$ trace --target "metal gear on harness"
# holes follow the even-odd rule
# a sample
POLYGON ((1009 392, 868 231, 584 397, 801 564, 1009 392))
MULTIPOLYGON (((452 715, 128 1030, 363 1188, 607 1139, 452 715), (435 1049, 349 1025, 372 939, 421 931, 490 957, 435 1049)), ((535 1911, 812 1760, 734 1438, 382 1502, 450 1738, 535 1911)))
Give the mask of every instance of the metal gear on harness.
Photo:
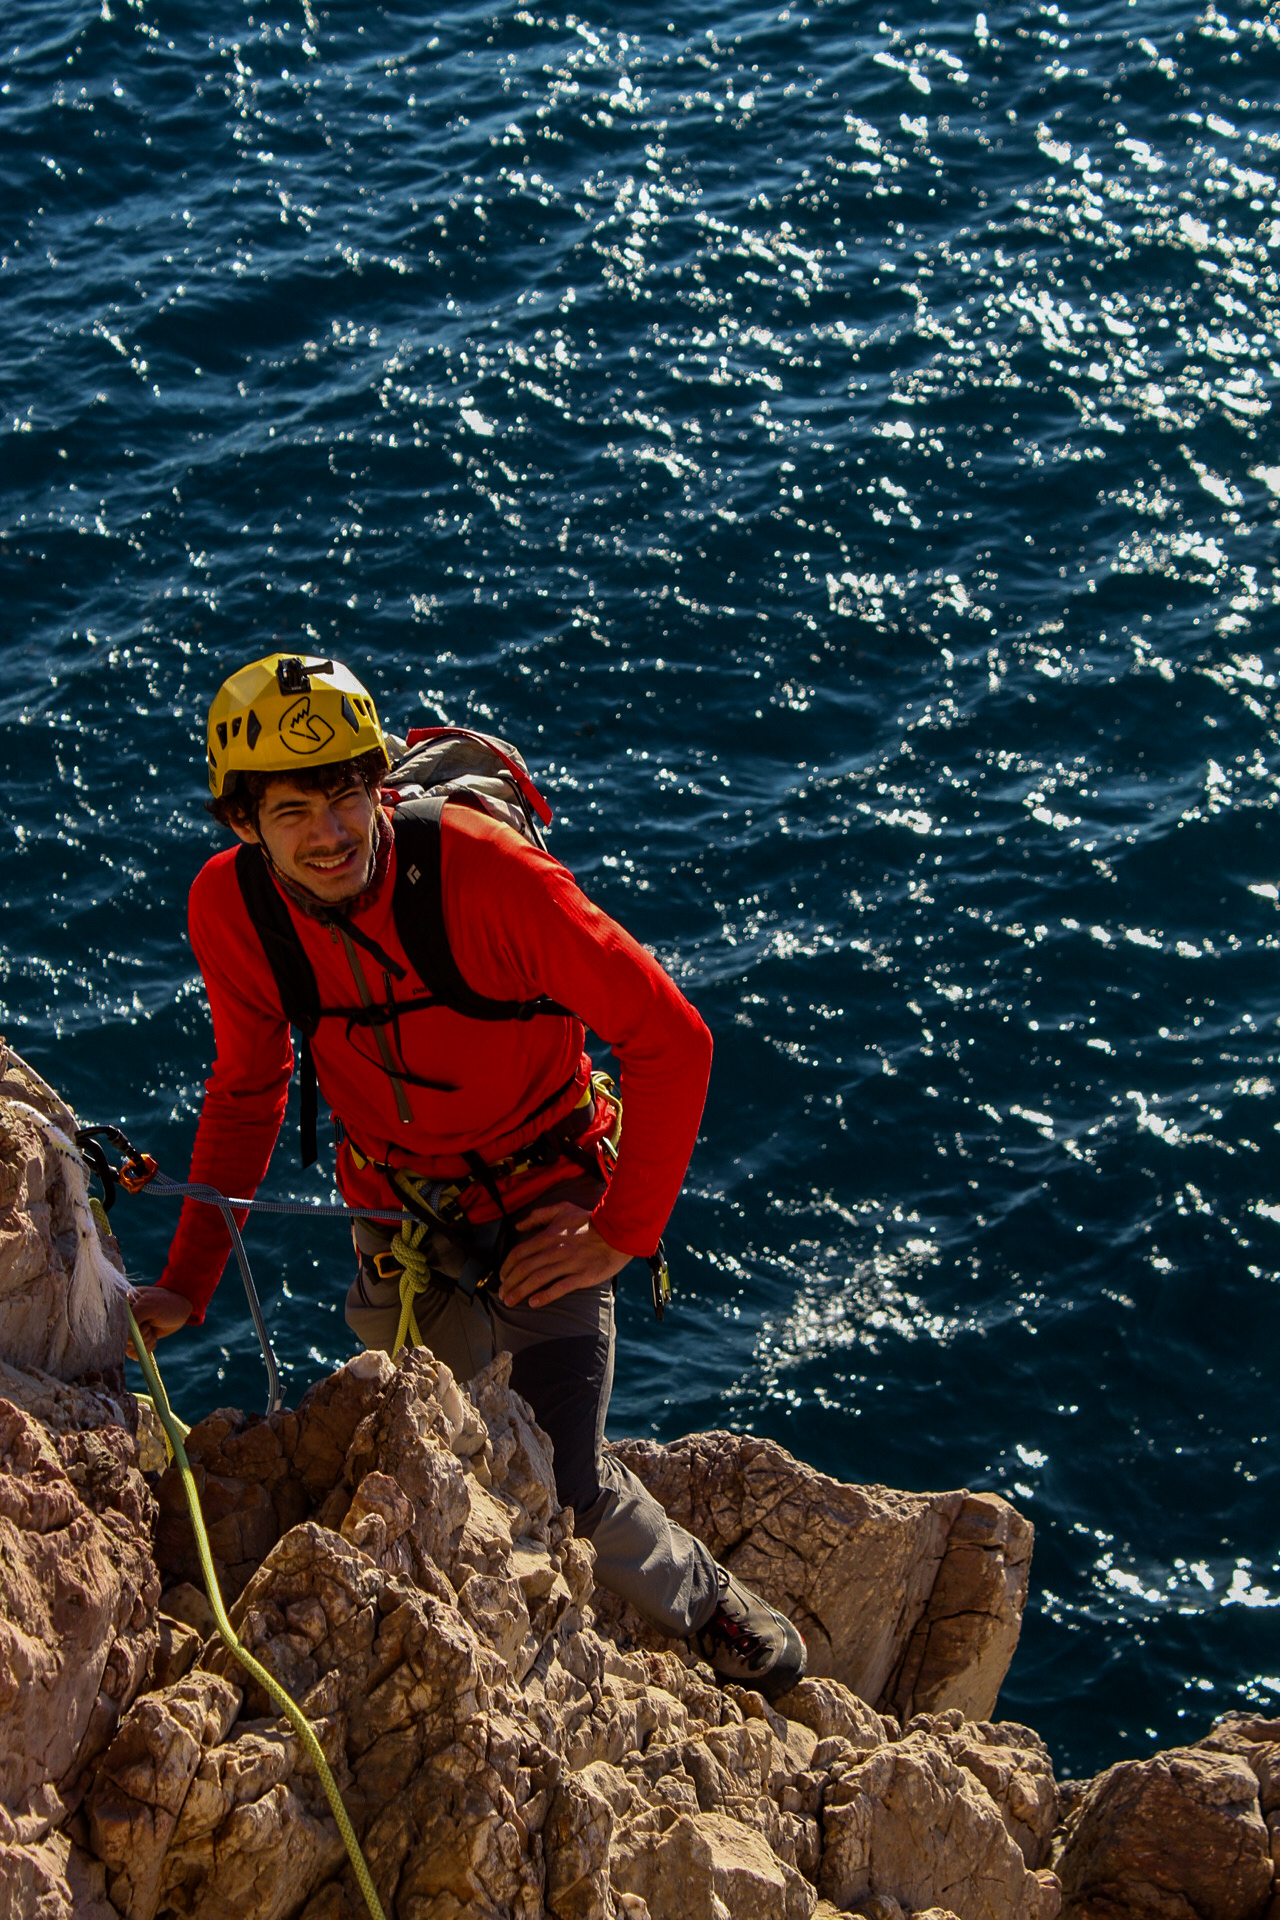
POLYGON ((114 1203, 117 1184, 132 1194, 140 1193, 159 1172, 155 1158, 136 1149, 123 1131, 112 1125, 77 1130, 76 1143, 89 1168, 99 1178, 104 1190, 103 1206, 108 1213, 114 1203), (104 1139, 125 1156, 120 1166, 112 1168, 100 1143, 104 1139))
POLYGON ((666 1307, 671 1302, 672 1290, 669 1267, 663 1242, 661 1238, 655 1255, 649 1256, 646 1263, 650 1268, 654 1313, 659 1322, 663 1320, 666 1307))
MULTIPOLYGON (((108 1126, 77 1130, 76 1143, 88 1166, 103 1184, 105 1212, 113 1206, 117 1184, 130 1193, 140 1193, 162 1177, 153 1156, 141 1154, 118 1127, 108 1126), (104 1137, 128 1157, 120 1167, 111 1167, 98 1140, 104 1137)), ((283 1393, 278 1366, 231 1200, 212 1189, 206 1189, 202 1196, 221 1211, 238 1261, 247 1300, 268 1376, 268 1415, 283 1407, 283 1393)))

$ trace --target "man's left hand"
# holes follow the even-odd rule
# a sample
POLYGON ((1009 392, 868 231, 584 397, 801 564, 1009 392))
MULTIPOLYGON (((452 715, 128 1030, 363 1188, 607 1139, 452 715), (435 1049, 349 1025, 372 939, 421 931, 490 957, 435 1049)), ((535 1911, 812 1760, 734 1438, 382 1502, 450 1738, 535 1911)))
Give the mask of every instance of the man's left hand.
POLYGON ((610 1247, 593 1225, 590 1213, 568 1202, 532 1209, 520 1223, 524 1236, 507 1257, 500 1274, 499 1299, 506 1306, 527 1305, 536 1309, 572 1292, 599 1285, 615 1276, 633 1257, 610 1247))

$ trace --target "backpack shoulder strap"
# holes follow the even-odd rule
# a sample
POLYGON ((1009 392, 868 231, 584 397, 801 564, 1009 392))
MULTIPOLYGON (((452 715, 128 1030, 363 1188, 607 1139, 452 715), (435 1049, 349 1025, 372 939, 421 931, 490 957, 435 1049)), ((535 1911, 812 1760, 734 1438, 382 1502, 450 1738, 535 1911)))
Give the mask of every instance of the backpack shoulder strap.
POLYGON ((321 1004, 315 975, 285 902, 274 883, 259 846, 242 843, 235 856, 235 870, 245 907, 273 974, 285 1018, 305 1034, 313 1035, 320 1022, 321 1004))
POLYGON ((487 1020, 526 1019, 542 1013, 574 1018, 570 1011, 544 996, 529 1001, 492 999, 473 990, 461 974, 451 949, 444 918, 441 862, 441 822, 444 806, 450 799, 477 805, 479 811, 488 811, 481 802, 469 802, 466 793, 435 792, 401 803, 394 811, 394 825, 397 847, 397 875, 393 899, 393 913, 399 938, 409 960, 430 993, 449 1008, 468 1017, 487 1020))
POLYGON ((320 1023, 321 1005, 315 974, 285 903, 273 881, 259 846, 242 843, 235 857, 235 871, 246 910, 259 939, 277 987, 284 1017, 301 1032, 300 1088, 301 1096, 300 1129, 301 1162, 304 1169, 317 1159, 318 1090, 310 1042, 320 1023))

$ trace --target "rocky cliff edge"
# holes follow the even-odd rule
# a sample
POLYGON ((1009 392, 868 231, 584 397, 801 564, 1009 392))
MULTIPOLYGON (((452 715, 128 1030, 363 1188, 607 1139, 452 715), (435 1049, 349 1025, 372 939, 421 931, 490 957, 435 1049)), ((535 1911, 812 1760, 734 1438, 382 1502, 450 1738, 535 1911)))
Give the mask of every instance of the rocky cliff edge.
MULTIPOLYGON (((591 1551, 555 1500, 549 1448, 499 1359, 464 1387, 425 1350, 400 1360, 364 1353, 271 1419, 221 1409, 199 1422, 188 1442, 223 1586, 240 1636, 317 1725, 390 1920, 801 1920, 840 1913, 966 1920, 1280 1920, 1280 1724, 1229 1718, 1200 1743, 1060 1789, 1037 1734, 990 1717, 1017 1638, 1030 1560, 1031 1526, 996 1496, 845 1486, 805 1467, 772 1443, 720 1433, 618 1448, 670 1511, 803 1626, 813 1672, 778 1703, 716 1682, 685 1646, 662 1641, 593 1583, 591 1551)), ((364 1910, 322 1790, 294 1735, 222 1647, 199 1588, 182 1490, 118 1376, 100 1321, 73 1303, 88 1270, 74 1191, 57 1232, 62 1123, 21 1088, 7 1111, 13 1056, 0 1081, 0 1358, 9 1312, 29 1331, 47 1297, 46 1331, 97 1328, 92 1377, 61 1379, 38 1341, 0 1374, 0 1915, 32 1920, 357 1920, 364 1910), (41 1294, 39 1248, 52 1276, 41 1294)))

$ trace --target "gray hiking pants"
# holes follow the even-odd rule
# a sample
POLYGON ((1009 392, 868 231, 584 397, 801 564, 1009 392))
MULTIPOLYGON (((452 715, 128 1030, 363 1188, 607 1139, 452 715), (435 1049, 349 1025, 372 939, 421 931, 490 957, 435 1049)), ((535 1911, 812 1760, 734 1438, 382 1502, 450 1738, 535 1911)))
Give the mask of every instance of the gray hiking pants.
MULTIPOLYGON (((704 1626, 718 1603, 717 1568, 707 1547, 673 1522, 630 1470, 601 1450, 614 1370, 614 1297, 612 1283, 568 1294, 543 1308, 506 1307, 494 1295, 487 1308, 442 1282, 415 1297, 415 1317, 425 1345, 465 1383, 502 1350, 513 1354, 511 1386, 527 1400, 553 1444, 557 1495, 562 1505, 574 1508, 576 1533, 594 1544, 598 1584, 624 1597, 653 1627, 673 1637, 686 1637, 704 1626)), ((347 1295, 346 1321, 365 1347, 392 1350, 400 1316, 398 1282, 379 1280, 364 1265, 347 1295)), ((352 1231, 358 1250, 371 1254, 389 1245, 390 1233, 360 1220, 352 1231)), ((577 1181, 538 1200, 540 1205, 564 1198, 593 1205, 601 1189, 582 1195, 577 1181)))

